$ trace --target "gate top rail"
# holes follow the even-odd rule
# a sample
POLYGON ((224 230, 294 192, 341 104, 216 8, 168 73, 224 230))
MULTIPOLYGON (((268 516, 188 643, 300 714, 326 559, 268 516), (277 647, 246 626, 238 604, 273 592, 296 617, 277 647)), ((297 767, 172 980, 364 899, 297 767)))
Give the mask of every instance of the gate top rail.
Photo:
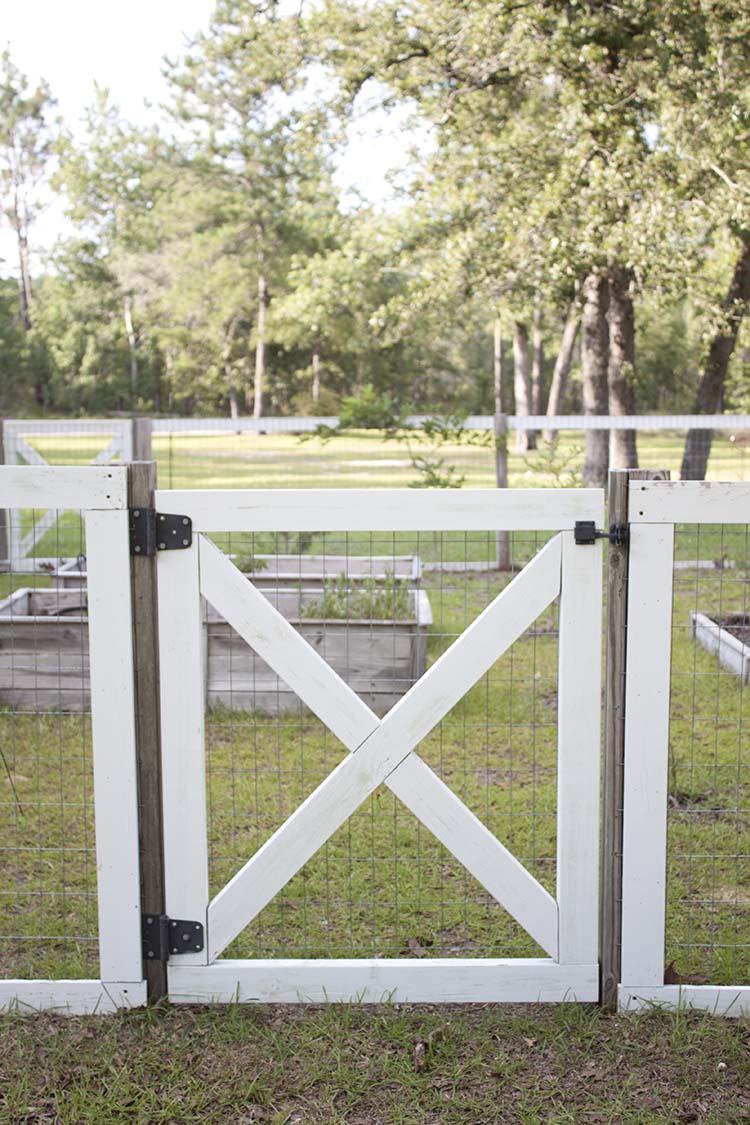
POLYGON ((5 508, 68 509, 88 510, 99 509, 127 509, 127 467, 109 466, 61 467, 63 466, 0 466, 0 505, 5 508))
POLYGON ((630 483, 629 496, 629 522, 634 523, 671 524, 677 523, 689 524, 750 523, 750 482, 695 481, 636 481, 630 483))
POLYGON ((161 510, 178 512, 191 518, 195 532, 240 531, 451 531, 484 531, 493 529, 535 531, 573 530, 577 520, 595 520, 600 527, 604 509, 604 491, 599 489, 403 489, 318 489, 156 490, 156 505, 161 510))

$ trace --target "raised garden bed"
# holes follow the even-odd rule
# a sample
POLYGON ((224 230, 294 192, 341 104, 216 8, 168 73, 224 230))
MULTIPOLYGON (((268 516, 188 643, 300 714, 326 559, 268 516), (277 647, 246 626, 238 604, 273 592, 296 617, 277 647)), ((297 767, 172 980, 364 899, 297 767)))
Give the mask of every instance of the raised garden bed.
MULTIPOLYGON (((29 711, 42 710, 81 711, 90 707, 86 590, 80 587, 43 590, 19 589, 0 603, 0 703, 29 711)), ((427 634, 432 621, 429 601, 424 590, 412 589, 403 593, 409 609, 406 617, 395 619, 309 617, 309 610, 321 602, 320 586, 309 588, 266 589, 263 593, 372 708, 382 715, 425 670, 427 634)), ((206 606, 204 629, 207 694, 207 702, 239 710, 253 709, 273 714, 302 710, 298 698, 210 606, 206 606)))
POLYGON ((88 621, 85 589, 38 589, 20 588, 0 602, 0 703, 22 711, 85 711, 90 707, 88 621))
MULTIPOLYGON (((409 615, 400 619, 338 618, 309 617, 309 607, 320 600, 320 588, 296 589, 264 590, 265 595, 366 703, 378 714, 384 714, 425 671, 427 635, 432 621, 429 599, 423 590, 408 591, 409 615)), ((303 709, 297 697, 275 673, 211 607, 206 606, 206 647, 208 702, 239 710, 257 710, 272 714, 298 712, 303 709)))
POLYGON ((691 611, 690 616, 692 632, 696 639, 707 651, 718 654, 719 663, 739 676, 744 684, 750 682, 750 615, 740 613, 730 614, 719 621, 699 612, 691 611))

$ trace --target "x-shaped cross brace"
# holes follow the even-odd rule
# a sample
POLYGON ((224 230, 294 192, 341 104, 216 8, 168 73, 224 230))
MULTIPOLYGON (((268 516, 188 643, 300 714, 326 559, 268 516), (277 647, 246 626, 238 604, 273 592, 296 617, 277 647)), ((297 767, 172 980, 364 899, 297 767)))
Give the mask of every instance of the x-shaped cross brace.
POLYGON ((208 957, 213 961, 376 788, 383 782, 554 959, 558 953, 558 914, 556 901, 413 750, 561 591, 561 544, 559 535, 552 539, 391 709, 382 721, 234 565, 205 536, 200 536, 200 584, 202 594, 351 752, 257 851, 208 906, 208 957))

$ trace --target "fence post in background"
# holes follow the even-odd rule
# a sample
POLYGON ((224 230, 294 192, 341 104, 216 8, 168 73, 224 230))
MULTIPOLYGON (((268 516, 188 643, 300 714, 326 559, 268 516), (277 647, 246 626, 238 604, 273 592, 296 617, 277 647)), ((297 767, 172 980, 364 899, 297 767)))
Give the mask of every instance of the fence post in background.
MULTIPOLYGON (((494 417, 494 436, 496 483, 496 488, 507 488, 508 484, 507 437, 507 414, 497 412, 494 417)), ((506 530, 496 530, 496 563, 498 570, 509 570, 511 565, 510 558, 510 533, 506 530)))
MULTIPOLYGON (((625 701, 627 648, 628 541, 627 536, 618 546, 610 542, 607 569, 605 737, 602 786, 602 851, 600 907, 600 1003, 605 1010, 616 1011, 620 978, 622 918, 622 852, 625 701)), ((608 483, 608 520, 610 530, 617 525, 627 528, 630 480, 668 480, 671 474, 666 470, 621 470, 609 470, 608 483)))
MULTIPOLYGON (((4 569, 7 563, 8 570, 10 567, 8 531, 9 512, 0 507, 0 570, 4 569)), ((5 464, 4 434, 4 419, 0 417, 0 465, 5 464)))
POLYGON ((137 462, 150 462, 152 458, 152 420, 147 418, 135 418, 131 420, 132 432, 132 461, 137 462))
MULTIPOLYGON (((131 559, 131 586, 132 590, 137 762, 142 916, 164 914, 165 896, 160 739, 160 719, 157 608, 157 558, 133 555, 131 559)), ((129 508, 153 508, 156 483, 156 464, 152 462, 134 462, 128 466, 129 508)), ((145 960, 144 965, 149 1003, 153 1003, 167 996, 167 968, 165 962, 145 960)))

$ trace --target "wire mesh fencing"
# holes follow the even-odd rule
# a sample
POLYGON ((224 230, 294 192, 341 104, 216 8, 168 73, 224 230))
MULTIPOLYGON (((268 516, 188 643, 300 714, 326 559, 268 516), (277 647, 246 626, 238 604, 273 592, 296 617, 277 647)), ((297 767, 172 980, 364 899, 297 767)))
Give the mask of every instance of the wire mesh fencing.
POLYGON ((676 528, 674 573, 669 764, 666 956, 668 983, 750 985, 750 728, 747 721, 746 691, 750 676, 750 528, 746 525, 697 525, 676 528))
MULTIPOLYGON (((496 569, 494 533, 361 533, 217 536, 217 542, 371 709, 381 716, 397 703, 544 543, 549 534, 513 533, 510 572, 496 569)), ((236 957, 516 957, 540 955, 534 941, 383 784, 234 940, 226 955, 236 957)), ((345 757, 347 750, 208 605, 204 612, 207 647, 206 735, 210 894, 215 895, 345 757)), ((418 753, 443 781, 553 894, 556 874, 556 722, 558 622, 556 601, 416 748, 418 753)))
MULTIPOLYGON (((28 573, 0 573, 0 897, 0 977, 37 978, 53 977, 84 978, 98 975, 96 864, 86 588, 83 582, 63 589, 50 568, 28 573)), ((9 513, 10 529, 17 539, 30 540, 31 553, 82 555, 86 549, 78 513, 51 513, 13 510, 9 513), (33 529, 42 527, 37 542, 33 529)))

